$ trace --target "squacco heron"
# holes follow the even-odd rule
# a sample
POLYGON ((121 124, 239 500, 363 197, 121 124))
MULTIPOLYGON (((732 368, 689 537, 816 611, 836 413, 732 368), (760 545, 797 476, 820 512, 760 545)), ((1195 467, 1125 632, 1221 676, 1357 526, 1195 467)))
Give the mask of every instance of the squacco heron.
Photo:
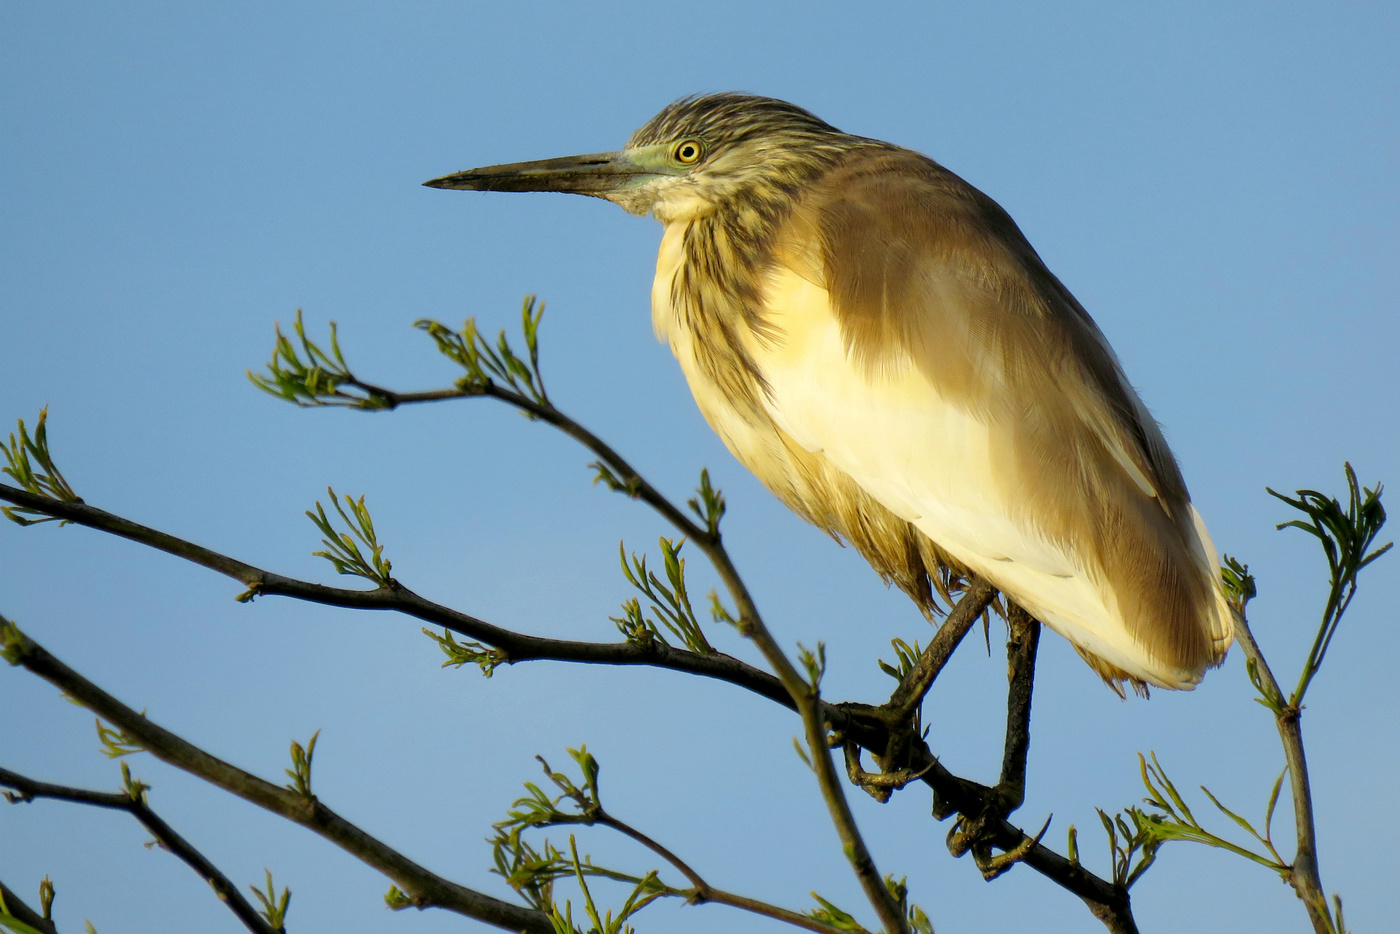
POLYGON ((733 454, 794 512, 857 548, 885 580, 901 587, 929 614, 948 574, 978 574, 1063 636, 1116 690, 1123 680, 1185 690, 1222 660, 1232 638, 1232 617, 1222 590, 1214 548, 1166 442, 1091 317, 1041 260, 1008 214, 990 198, 926 156, 887 143, 843 133, 799 107, 773 99, 733 93, 679 99, 635 132, 622 151, 478 168, 429 181, 431 188, 503 191, 562 191, 608 199, 636 215, 650 214, 664 225, 651 298, 653 327, 678 359, 700 410, 733 454))

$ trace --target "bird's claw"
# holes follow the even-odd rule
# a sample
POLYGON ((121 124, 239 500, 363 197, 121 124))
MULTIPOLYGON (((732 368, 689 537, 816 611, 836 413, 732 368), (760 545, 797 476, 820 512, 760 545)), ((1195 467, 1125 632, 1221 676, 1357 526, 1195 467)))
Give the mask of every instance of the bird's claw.
POLYGON ((865 771, 861 763, 861 749, 855 742, 846 742, 842 744, 848 778, 855 785, 861 788, 882 804, 888 801, 894 791, 902 789, 907 785, 922 778, 933 766, 933 762, 918 770, 907 768, 890 769, 875 773, 865 771))
POLYGON ((1040 841, 1048 830, 1051 819, 1047 820, 1038 833, 1033 838, 1022 833, 1022 839, 1013 846, 998 853, 993 852, 994 843, 993 838, 997 831, 994 825, 1002 819, 1000 815, 986 812, 976 818, 960 815, 947 836, 947 846, 953 857, 960 857, 970 852, 976 865, 986 881, 991 881, 1008 871, 1017 863, 1023 860, 1040 841))

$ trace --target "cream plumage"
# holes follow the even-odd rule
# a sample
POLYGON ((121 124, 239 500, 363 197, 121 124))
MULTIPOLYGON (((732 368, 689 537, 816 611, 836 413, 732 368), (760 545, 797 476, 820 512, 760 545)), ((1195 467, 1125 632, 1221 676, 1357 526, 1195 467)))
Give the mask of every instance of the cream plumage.
POLYGON ((428 182, 435 187, 504 190, 561 190, 607 198, 638 214, 650 213, 665 225, 652 292, 653 325, 678 358, 702 413, 737 458, 791 509, 859 549, 881 575, 904 589, 927 613, 947 574, 980 574, 1066 638, 1107 679, 1187 689, 1224 656, 1233 631, 1212 545, 1167 445, 1089 315, 1042 263, 1008 215, 988 197, 924 156, 886 143, 843 134, 798 107, 768 98, 728 94, 678 100, 637 131, 621 152, 483 168, 428 182))

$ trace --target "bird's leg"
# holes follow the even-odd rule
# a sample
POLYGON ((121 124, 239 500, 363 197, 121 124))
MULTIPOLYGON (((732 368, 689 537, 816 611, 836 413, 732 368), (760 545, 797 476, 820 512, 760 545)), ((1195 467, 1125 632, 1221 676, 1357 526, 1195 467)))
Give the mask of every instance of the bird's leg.
POLYGON ((915 718, 925 696, 940 672, 973 624, 985 611, 997 594, 996 589, 987 581, 974 577, 965 591, 919 658, 906 674, 887 702, 880 708, 882 721, 893 730, 906 726, 915 718))
POLYGON ((881 773, 868 773, 861 767, 858 748, 843 736, 833 739, 832 746, 845 748, 848 778, 881 801, 887 800, 891 792, 922 776, 923 771, 909 768, 912 748, 921 743, 920 708, 927 691, 973 624, 996 596, 997 590, 983 580, 974 578, 930 642, 904 676, 887 702, 879 706, 851 703, 837 705, 853 723, 860 724, 884 737, 871 748, 881 773))
POLYGON ((1007 722, 1001 776, 993 790, 1003 817, 1020 807, 1024 800, 1027 758, 1030 741, 1030 718, 1035 666, 1041 623, 1018 605, 1010 602, 1007 615, 1009 631, 1007 646, 1008 668, 1008 683, 1007 722))
POLYGON ((974 861, 986 881, 991 881, 1003 874, 1024 858, 1043 838, 1050 825, 1049 817, 1035 837, 1023 836, 1020 842, 1000 853, 992 853, 993 842, 989 839, 987 822, 984 817, 970 819, 960 816, 946 838, 949 851, 957 858, 970 851, 974 861))
POLYGON ((994 828, 1001 826, 1005 818, 1024 803, 1026 767, 1030 739, 1029 726, 1040 623, 1019 605, 1009 602, 1007 617, 1009 631, 1007 644, 1008 682, 1007 725, 1001 774, 997 785, 988 790, 984 807, 976 815, 960 814, 947 839, 949 850, 955 857, 970 852, 978 868, 989 881, 1005 872, 1024 857, 1046 832, 1050 820, 1035 837, 1024 836, 1021 841, 998 854, 992 853, 994 828))

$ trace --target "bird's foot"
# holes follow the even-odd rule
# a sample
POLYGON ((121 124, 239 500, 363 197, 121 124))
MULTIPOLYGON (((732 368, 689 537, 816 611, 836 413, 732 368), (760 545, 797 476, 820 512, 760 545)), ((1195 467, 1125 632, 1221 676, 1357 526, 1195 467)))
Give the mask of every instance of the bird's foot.
POLYGON ((1033 838, 1018 830, 1020 839, 1008 846, 1005 837, 1004 817, 989 810, 975 818, 961 813, 947 837, 947 847, 955 858, 971 853, 973 860, 987 882, 999 877, 1025 858, 1044 836, 1050 826, 1050 817, 1033 838), (993 852, 994 847, 1002 849, 1000 853, 993 852))
POLYGON ((842 744, 848 778, 855 785, 861 788, 878 801, 884 803, 888 801, 892 793, 921 778, 933 767, 933 761, 922 769, 904 768, 887 769, 877 756, 876 761, 882 770, 876 774, 863 769, 861 758, 861 747, 853 742, 845 740, 842 744))

